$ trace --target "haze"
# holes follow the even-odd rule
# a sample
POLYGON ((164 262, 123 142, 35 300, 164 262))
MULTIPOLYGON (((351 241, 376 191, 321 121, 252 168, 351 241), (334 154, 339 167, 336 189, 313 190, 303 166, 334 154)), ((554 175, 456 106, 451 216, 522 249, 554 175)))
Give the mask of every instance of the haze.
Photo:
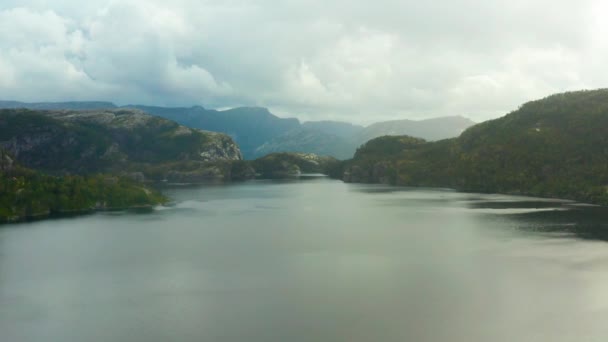
POLYGON ((103 100, 123 104, 134 103, 175 106, 202 105, 210 109, 240 106, 263 106, 282 116, 291 116, 306 120, 335 119, 363 123, 392 119, 419 119, 448 115, 463 115, 478 121, 503 115, 526 101, 567 90, 601 87, 608 83, 608 75, 604 71, 608 53, 608 25, 604 19, 608 7, 601 1, 497 1, 456 0, 442 3, 411 1, 268 1, 185 1, 136 0, 116 1, 101 0, 81 1, 5 0, 0 3, 0 93, 4 99, 30 101, 103 100))

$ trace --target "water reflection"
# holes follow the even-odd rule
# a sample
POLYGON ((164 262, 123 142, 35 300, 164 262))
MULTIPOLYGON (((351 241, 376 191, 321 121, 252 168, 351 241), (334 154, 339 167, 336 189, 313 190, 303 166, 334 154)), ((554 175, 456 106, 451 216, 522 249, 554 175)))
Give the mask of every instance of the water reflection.
POLYGON ((220 342, 347 341, 424 341, 503 342, 520 341, 604 341, 608 334, 608 250, 603 232, 608 214, 602 208, 580 207, 570 202, 492 195, 465 194, 452 191, 346 184, 322 178, 303 181, 253 182, 225 185, 166 188, 175 205, 147 214, 113 213, 0 227, 0 328, 2 341, 216 341, 220 342))
POLYGON ((571 207, 566 210, 557 210, 527 213, 514 215, 510 218, 521 224, 522 229, 529 229, 539 232, 562 233, 571 234, 579 238, 586 239, 608 241, 608 209, 599 207, 571 207))

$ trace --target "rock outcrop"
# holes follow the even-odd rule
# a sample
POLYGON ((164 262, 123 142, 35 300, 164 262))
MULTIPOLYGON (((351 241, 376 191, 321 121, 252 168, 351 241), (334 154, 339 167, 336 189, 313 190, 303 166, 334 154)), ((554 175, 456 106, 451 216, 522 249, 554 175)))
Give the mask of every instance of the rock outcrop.
MULTIPOLYGON (((84 174, 104 172, 118 174, 128 174, 141 173, 145 179, 158 180, 166 178, 170 172, 190 172, 194 163, 201 164, 201 168, 211 168, 210 163, 228 163, 242 160, 242 155, 238 146, 228 135, 185 127, 167 119, 156 117, 134 109, 110 109, 83 111, 37 111, 18 109, 0 110, 0 148, 4 148, 24 166, 54 174, 84 174), (189 169, 184 171, 185 165, 189 169)), ((226 178, 230 175, 223 174, 218 178, 226 178)), ((143 178, 138 174, 137 179, 143 178)))

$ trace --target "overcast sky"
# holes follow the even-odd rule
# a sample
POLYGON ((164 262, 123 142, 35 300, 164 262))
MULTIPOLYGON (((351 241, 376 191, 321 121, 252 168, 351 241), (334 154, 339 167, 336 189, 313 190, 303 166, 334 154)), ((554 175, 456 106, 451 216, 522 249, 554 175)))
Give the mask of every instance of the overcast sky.
POLYGON ((472 0, 429 1, 389 0, 364 1, 352 0, 221 0, 214 1, 162 0, 0 0, 0 98, 27 101, 106 100, 121 104, 135 103, 159 105, 202 105, 211 109, 247 105, 265 106, 281 116, 295 116, 305 120, 338 119, 361 123, 400 118, 416 119, 448 115, 463 115, 478 121, 503 115, 527 101, 567 90, 608 87, 608 4, 602 0, 512 0, 508 1, 472 0))

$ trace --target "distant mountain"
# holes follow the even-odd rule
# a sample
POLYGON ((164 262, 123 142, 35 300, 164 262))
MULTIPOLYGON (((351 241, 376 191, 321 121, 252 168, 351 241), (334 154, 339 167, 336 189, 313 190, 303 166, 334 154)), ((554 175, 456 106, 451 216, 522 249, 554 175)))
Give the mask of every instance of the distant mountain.
POLYGON ((327 174, 329 170, 335 168, 339 161, 335 158, 308 153, 293 153, 273 153, 266 155, 251 162, 252 166, 262 178, 276 179, 298 177, 305 173, 317 173, 327 174))
POLYGON ((258 157, 269 153, 282 152, 289 152, 312 153, 332 156, 339 159, 345 159, 352 158, 357 148, 366 142, 375 138, 389 135, 393 136, 408 135, 419 137, 428 141, 432 141, 455 137, 474 124, 474 122, 466 118, 458 116, 436 118, 418 121, 410 120, 400 120, 381 122, 365 127, 342 122, 324 121, 302 123, 302 128, 287 132, 263 144, 255 150, 254 156, 258 157))
POLYGON ((312 130, 324 133, 333 135, 344 138, 350 138, 364 129, 364 127, 359 125, 355 125, 350 123, 337 121, 311 121, 302 123, 302 128, 309 130, 312 130))
MULTIPOLYGON (((281 118, 274 115, 266 108, 254 107, 241 107, 225 110, 206 109, 200 106, 186 107, 166 107, 135 105, 127 105, 119 108, 133 108, 177 122, 185 126, 228 134, 238 143, 245 159, 251 160, 268 153, 281 152, 291 152, 312 153, 331 156, 341 159, 351 158, 358 147, 369 140, 386 135, 412 135, 429 141, 455 137, 475 123, 470 120, 459 116, 437 118, 419 121, 409 120, 400 120, 381 122, 365 127, 345 122, 333 121, 313 121, 301 123, 296 118, 281 118)), ((117 109, 113 103, 105 102, 26 103, 10 101, 0 101, 0 108, 61 109, 72 110, 95 109, 117 109)))
POLYGON ((447 116, 417 121, 413 120, 395 120, 375 123, 365 128, 354 135, 353 139, 356 144, 362 144, 370 140, 381 136, 390 135, 407 135, 424 139, 428 141, 433 141, 456 137, 476 123, 461 116, 447 116))
POLYGON ((128 107, 138 108, 148 113, 172 120, 189 127, 225 133, 231 136, 239 145, 245 159, 254 159, 256 148, 278 136, 289 131, 300 127, 300 122, 294 118, 280 118, 270 113, 266 108, 252 107, 242 107, 221 111, 209 110, 199 106, 187 108, 170 108, 135 105, 128 107))
POLYGON ((167 107, 136 105, 130 105, 119 107, 109 102, 68 102, 46 103, 28 103, 13 101, 0 101, 0 108, 23 108, 35 110, 87 110, 129 108, 141 110, 150 114, 168 119, 189 127, 228 134, 237 142, 245 159, 254 159, 256 148, 287 132, 301 127, 299 120, 294 118, 281 118, 274 115, 265 108, 255 107, 242 107, 226 110, 220 110, 206 109, 200 106, 186 107, 167 107))
POLYGON ((254 157, 260 157, 271 153, 284 152, 311 153, 324 156, 331 156, 340 159, 346 159, 351 158, 356 148, 347 138, 338 136, 315 129, 299 128, 287 132, 265 143, 257 148, 254 153, 254 157))
POLYGON ((377 138, 368 142, 358 150, 353 160, 344 162, 332 175, 350 182, 370 182, 395 184, 409 186, 447 187, 465 191, 514 194, 571 199, 591 203, 608 205, 608 136, 605 131, 608 126, 608 89, 558 94, 524 104, 517 110, 501 118, 484 122, 469 128, 457 138, 431 142, 404 136, 392 136, 377 138))

